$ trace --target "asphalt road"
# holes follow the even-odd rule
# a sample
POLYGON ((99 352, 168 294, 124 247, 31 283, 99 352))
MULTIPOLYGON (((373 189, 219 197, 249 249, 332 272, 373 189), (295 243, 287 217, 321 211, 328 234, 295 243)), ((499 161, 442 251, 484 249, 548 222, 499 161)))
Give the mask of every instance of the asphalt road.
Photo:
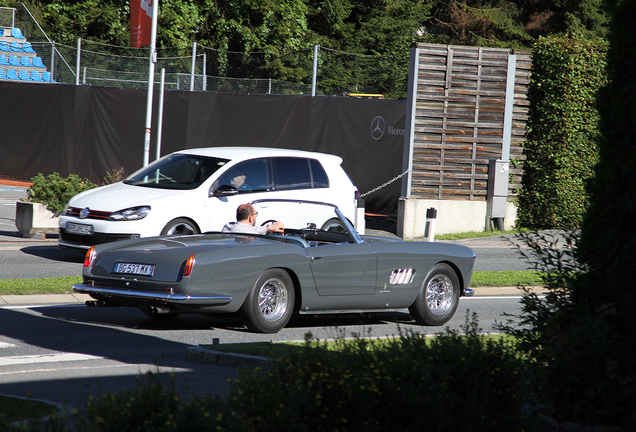
MULTIPOLYGON (((152 320, 133 308, 88 308, 84 306, 57 305, 45 307, 29 306, 0 308, 0 393, 24 397, 28 394, 33 398, 63 403, 75 407, 83 406, 88 397, 107 392, 133 388, 138 377, 148 372, 173 373, 177 391, 185 397, 192 394, 216 393, 228 388, 228 379, 237 377, 236 368, 190 361, 186 361, 186 348, 211 343, 216 337, 221 344, 295 340, 302 341, 308 332, 320 340, 357 335, 368 337, 395 336, 413 331, 422 334, 433 334, 445 330, 438 327, 422 327, 415 324, 406 312, 362 315, 307 317, 295 317, 280 333, 263 335, 248 332, 237 317, 215 317, 192 315, 183 315, 166 322, 152 320)), ((478 313, 480 327, 486 332, 492 332, 494 321, 502 322, 501 311, 513 312, 518 310, 520 299, 516 296, 476 296, 461 299, 458 311, 448 326, 459 331, 466 320, 467 315, 478 313)))

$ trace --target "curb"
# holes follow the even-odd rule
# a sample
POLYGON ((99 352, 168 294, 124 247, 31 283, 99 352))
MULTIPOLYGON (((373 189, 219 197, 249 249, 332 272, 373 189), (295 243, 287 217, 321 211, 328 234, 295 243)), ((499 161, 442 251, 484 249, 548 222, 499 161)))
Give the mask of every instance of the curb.
POLYGON ((221 352, 194 346, 186 348, 186 360, 196 362, 207 364, 214 364, 219 366, 238 367, 242 367, 251 369, 258 368, 264 368, 271 364, 272 360, 264 357, 232 353, 221 352))
POLYGON ((45 294, 43 295, 6 295, 0 296, 0 307, 5 306, 31 306, 50 305, 73 304, 83 304, 88 300, 92 299, 88 294, 45 294))

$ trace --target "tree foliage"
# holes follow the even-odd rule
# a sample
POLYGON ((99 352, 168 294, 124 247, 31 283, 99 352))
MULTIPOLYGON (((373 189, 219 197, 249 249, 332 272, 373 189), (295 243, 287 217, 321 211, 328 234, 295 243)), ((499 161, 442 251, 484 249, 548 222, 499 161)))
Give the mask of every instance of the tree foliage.
MULTIPOLYGON (((498 47, 529 48, 539 36, 563 34, 571 30, 585 37, 605 35, 606 19, 602 9, 602 0, 282 0, 160 0, 156 43, 159 48, 175 47, 188 49, 195 41, 201 46, 221 52, 208 58, 208 70, 217 75, 241 78, 271 78, 308 84, 311 80, 313 45, 323 46, 319 84, 329 94, 366 88, 396 99, 406 97, 409 48, 416 42, 498 47), (363 56, 379 56, 372 62, 363 56), (353 53, 358 56, 344 55, 340 52, 353 53)), ((78 38, 119 46, 129 46, 129 0, 26 0, 27 5, 53 41, 73 46, 78 38)), ((0 0, 1 7, 19 4, 14 0, 0 0)))

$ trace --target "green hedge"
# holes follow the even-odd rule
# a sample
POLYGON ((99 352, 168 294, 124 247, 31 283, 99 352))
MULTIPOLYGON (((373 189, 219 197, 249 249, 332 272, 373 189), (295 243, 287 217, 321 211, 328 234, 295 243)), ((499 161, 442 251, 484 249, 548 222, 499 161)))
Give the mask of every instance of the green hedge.
POLYGON ((78 175, 72 174, 65 178, 62 178, 57 171, 45 177, 41 172, 37 176, 30 178, 33 184, 27 191, 27 201, 46 204, 49 211, 59 215, 63 212, 70 199, 81 192, 97 187, 97 185, 86 179, 81 179, 78 175))
POLYGON ((524 144, 524 168, 523 187, 519 193, 518 221, 521 226, 531 228, 578 228, 589 203, 585 183, 594 176, 594 166, 598 163, 599 115, 595 105, 598 91, 606 82, 605 66, 607 46, 606 42, 583 40, 575 36, 540 38, 534 46, 532 82, 530 88, 531 110, 528 122, 528 139, 524 144))

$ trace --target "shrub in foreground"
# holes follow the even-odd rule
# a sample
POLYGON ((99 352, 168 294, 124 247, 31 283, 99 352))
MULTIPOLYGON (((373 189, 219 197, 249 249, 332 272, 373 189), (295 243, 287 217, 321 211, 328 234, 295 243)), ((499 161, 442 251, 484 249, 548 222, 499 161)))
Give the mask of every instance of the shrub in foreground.
POLYGON ((389 340, 366 340, 342 341, 338 351, 331 351, 319 342, 309 343, 306 349, 281 360, 268 371, 257 374, 244 373, 229 394, 226 405, 234 430, 273 431, 285 430, 304 431, 423 431, 465 431, 520 430, 523 421, 521 363, 504 340, 497 340, 478 335, 475 327, 471 327, 467 335, 460 335, 453 332, 431 339, 421 335, 412 334, 389 340))

